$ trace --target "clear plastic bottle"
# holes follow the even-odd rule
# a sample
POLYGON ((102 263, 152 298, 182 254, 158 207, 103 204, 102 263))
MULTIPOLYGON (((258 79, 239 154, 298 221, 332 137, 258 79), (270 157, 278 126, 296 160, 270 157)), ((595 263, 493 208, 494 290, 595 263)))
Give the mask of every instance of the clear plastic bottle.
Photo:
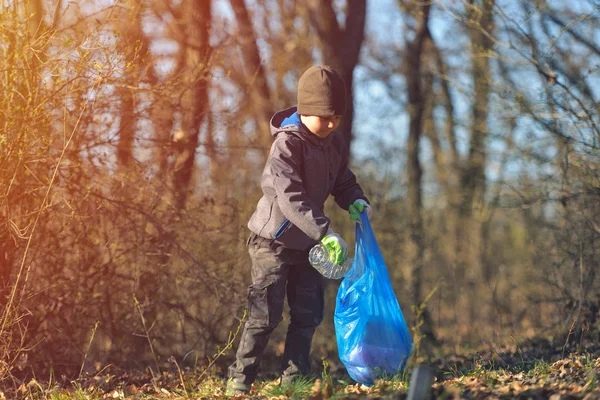
POLYGON ((312 248, 309 252, 309 260, 310 264, 324 276, 330 279, 342 279, 352 266, 353 261, 351 258, 347 258, 342 264, 336 264, 330 260, 328 251, 326 247, 319 243, 312 248))

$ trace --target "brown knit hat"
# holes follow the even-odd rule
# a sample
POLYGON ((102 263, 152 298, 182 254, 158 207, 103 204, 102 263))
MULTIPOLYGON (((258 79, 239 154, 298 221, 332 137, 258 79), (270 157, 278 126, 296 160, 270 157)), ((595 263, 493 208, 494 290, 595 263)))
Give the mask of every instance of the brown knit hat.
POLYGON ((298 113, 302 115, 311 115, 325 117, 337 115, 341 115, 345 112, 346 104, 346 93, 344 80, 339 73, 329 66, 312 66, 303 73, 299 80, 298 84, 297 103, 298 113))

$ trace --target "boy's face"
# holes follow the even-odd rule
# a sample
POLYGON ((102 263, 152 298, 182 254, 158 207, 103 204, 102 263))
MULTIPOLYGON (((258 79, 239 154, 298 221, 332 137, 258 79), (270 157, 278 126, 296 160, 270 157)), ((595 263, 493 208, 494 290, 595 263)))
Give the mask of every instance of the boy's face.
POLYGON ((301 120, 304 125, 314 134, 322 138, 326 137, 333 131, 338 127, 341 119, 341 115, 327 117, 313 116, 301 115, 301 120))

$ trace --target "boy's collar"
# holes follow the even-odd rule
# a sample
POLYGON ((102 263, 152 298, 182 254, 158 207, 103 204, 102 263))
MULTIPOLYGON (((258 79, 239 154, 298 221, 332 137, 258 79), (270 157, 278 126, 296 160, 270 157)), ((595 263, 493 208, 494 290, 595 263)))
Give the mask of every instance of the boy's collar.
POLYGON ((329 145, 332 139, 332 135, 333 133, 324 138, 322 138, 318 136, 313 133, 301 122, 301 125, 300 130, 303 135, 307 137, 310 142, 315 144, 318 145, 322 145, 324 146, 329 145))
POLYGON ((300 116, 297 112, 297 107, 292 107, 282 112, 285 114, 284 120, 289 117, 296 113, 298 116, 298 121, 300 125, 295 127, 292 125, 286 127, 285 131, 294 132, 300 133, 302 137, 306 139, 313 144, 321 146, 328 146, 332 139, 332 134, 328 135, 326 138, 322 138, 312 133, 302 122, 300 116))

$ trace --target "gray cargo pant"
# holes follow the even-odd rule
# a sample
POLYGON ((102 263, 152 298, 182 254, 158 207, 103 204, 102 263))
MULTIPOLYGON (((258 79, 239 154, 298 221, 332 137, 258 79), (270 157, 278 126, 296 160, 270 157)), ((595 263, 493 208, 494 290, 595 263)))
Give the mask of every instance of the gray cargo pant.
POLYGON ((244 327, 234 363, 229 367, 229 378, 238 387, 249 389, 257 376, 260 360, 272 332, 281 321, 286 293, 290 310, 290 324, 287 332, 282 363, 282 374, 285 378, 308 374, 310 370, 309 356, 313 335, 317 326, 322 322, 324 311, 324 277, 308 263, 308 250, 291 250, 278 245, 275 241, 259 237, 253 234, 248 240, 248 249, 252 264, 252 283, 248 289, 248 317, 244 327))

